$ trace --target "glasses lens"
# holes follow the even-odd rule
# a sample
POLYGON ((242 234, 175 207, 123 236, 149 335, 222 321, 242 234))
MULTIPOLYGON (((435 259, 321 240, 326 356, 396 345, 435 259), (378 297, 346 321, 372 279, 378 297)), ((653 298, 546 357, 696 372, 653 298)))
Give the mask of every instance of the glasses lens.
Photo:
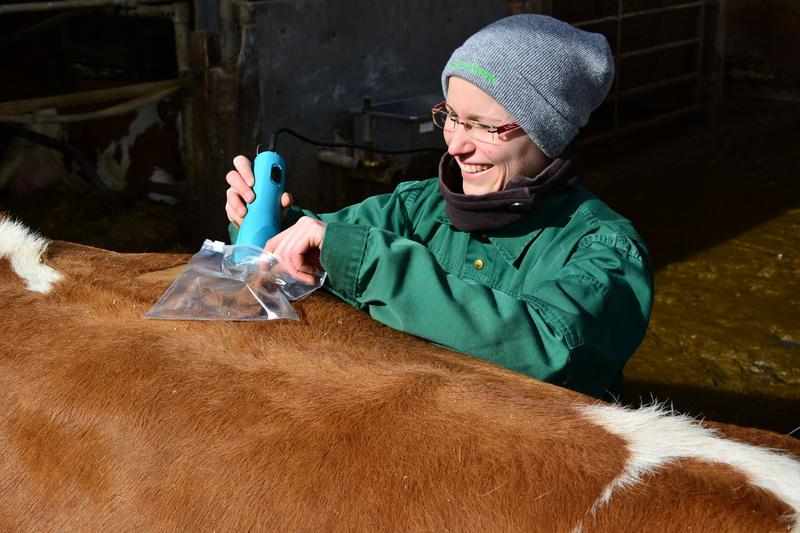
POLYGON ((448 132, 454 132, 458 124, 462 124, 464 128, 466 135, 474 140, 487 143, 496 143, 496 136, 493 132, 495 128, 485 124, 469 120, 461 121, 454 115, 449 112, 446 108, 434 108, 432 112, 433 121, 436 126, 448 132))
POLYGON ((494 128, 484 124, 476 122, 468 121, 468 125, 465 129, 468 136, 477 141, 488 143, 494 143, 496 139, 495 134, 491 132, 495 129, 494 128))
POLYGON ((451 120, 448 111, 445 109, 440 109, 433 111, 432 115, 434 123, 437 126, 448 131, 452 131, 455 125, 455 121, 451 120))

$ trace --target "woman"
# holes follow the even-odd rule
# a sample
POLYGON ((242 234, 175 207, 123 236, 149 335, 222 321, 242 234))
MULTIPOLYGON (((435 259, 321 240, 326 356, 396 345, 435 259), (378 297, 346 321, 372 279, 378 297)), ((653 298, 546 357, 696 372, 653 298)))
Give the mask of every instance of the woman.
MULTIPOLYGON (((442 128, 448 148, 440 163, 439 179, 401 183, 392 194, 373 197, 335 213, 318 215, 290 206, 284 231, 268 242, 264 250, 278 254, 297 278, 321 265, 328 273, 326 285, 330 291, 389 326, 546 381, 599 397, 620 393, 622 367, 645 335, 652 302, 652 278, 647 247, 632 225, 579 185, 580 163, 574 138, 607 93, 613 78, 613 62, 607 41, 601 35, 585 32, 549 17, 527 14, 504 18, 479 31, 454 52, 441 75, 446 101, 432 109, 435 123, 442 128)), ((250 161, 238 155, 229 174, 226 210, 230 221, 238 227, 252 198, 250 161)), ((291 196, 284 195, 283 206, 291 205, 291 196)))

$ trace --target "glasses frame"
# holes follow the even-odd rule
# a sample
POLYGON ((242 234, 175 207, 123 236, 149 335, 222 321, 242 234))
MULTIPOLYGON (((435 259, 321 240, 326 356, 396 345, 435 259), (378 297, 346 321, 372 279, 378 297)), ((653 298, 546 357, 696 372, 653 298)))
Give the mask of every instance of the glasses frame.
POLYGON ((475 121, 467 121, 456 118, 451 118, 452 112, 446 109, 446 101, 442 101, 431 108, 431 112, 434 124, 444 130, 444 127, 436 125, 436 115, 442 111, 447 111, 448 115, 448 120, 452 120, 457 124, 464 126, 466 134, 471 138, 480 142, 486 142, 479 139, 475 139, 469 134, 471 127, 468 123, 469 122, 483 126, 487 126, 486 132, 497 135, 520 128, 521 126, 515 122, 507 123, 497 126, 492 126, 475 121))

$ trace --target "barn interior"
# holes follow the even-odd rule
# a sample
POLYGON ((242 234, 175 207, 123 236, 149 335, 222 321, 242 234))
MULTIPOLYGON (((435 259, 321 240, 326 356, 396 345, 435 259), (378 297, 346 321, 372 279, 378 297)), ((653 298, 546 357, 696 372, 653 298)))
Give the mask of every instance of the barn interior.
POLYGON ((606 36, 615 54, 616 78, 611 93, 579 137, 587 172, 582 183, 636 225, 650 247, 655 266, 656 298, 648 335, 624 371, 628 399, 632 403, 662 401, 691 416, 758 427, 800 436, 800 190, 797 128, 800 124, 800 72, 794 60, 800 53, 800 5, 792 0, 360 0, 345 3, 328 0, 200 0, 172 2, 157 0, 65 0, 3 3, 0 12, 0 208, 47 236, 123 252, 196 251, 204 238, 226 240, 225 177, 235 154, 254 155, 276 129, 288 127, 313 139, 394 149, 435 149, 406 155, 380 155, 357 149, 320 147, 283 134, 278 149, 287 162, 287 187, 303 207, 326 212, 392 189, 401 181, 433 177, 444 143, 430 123, 429 107, 441 99, 439 73, 451 51, 478 29, 513 12, 545 13, 606 36))

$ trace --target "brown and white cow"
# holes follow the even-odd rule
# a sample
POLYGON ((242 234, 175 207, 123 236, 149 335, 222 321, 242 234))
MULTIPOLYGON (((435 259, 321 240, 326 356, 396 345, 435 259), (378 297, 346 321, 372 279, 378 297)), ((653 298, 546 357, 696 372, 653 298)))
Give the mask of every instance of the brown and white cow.
POLYGON ((48 243, 6 218, 0 225, 0 287, 0 531, 90 530, 449 531, 800 531, 800 445, 797 440, 764 431, 697 422, 654 407, 632 410, 607 404, 492 366, 385 328, 345 304, 319 293, 295 305, 302 320, 250 323, 145 321, 141 317, 186 263, 188 256, 172 254, 122 254, 61 242, 48 243))

